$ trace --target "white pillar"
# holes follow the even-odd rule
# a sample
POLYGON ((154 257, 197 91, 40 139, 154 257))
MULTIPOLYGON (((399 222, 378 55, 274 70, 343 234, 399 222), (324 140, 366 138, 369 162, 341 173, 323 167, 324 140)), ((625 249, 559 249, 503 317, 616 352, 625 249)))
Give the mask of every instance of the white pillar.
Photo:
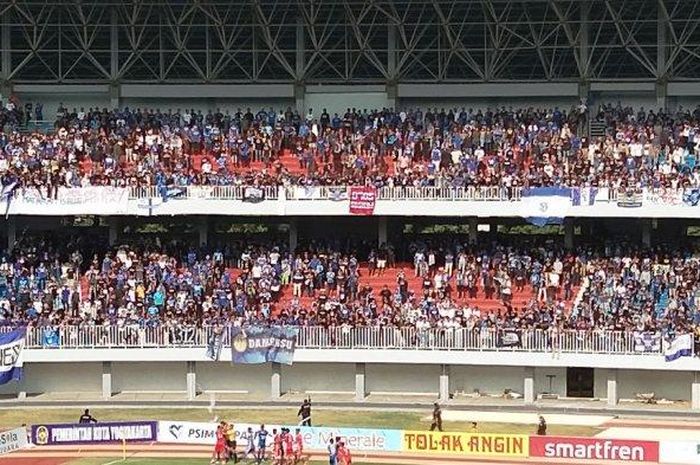
POLYGON ((564 230, 565 238, 564 236, 565 247, 568 249, 573 249, 574 245, 574 222, 573 218, 567 218, 564 222, 564 230))
MULTIPOLYGON (((27 395, 26 388, 26 377, 24 373, 23 374, 23 375, 19 381, 18 383, 19 387, 18 390, 17 399, 21 401, 26 400, 27 395)), ((26 366, 27 365, 22 362, 22 366, 23 370, 26 370, 26 366)))
POLYGON ((13 250, 16 240, 16 217, 10 216, 7 221, 7 249, 9 253, 13 250))
POLYGON ((298 226, 296 220, 290 220, 289 225, 289 246, 290 252, 294 252, 297 247, 298 243, 298 226))
POLYGON ((187 361, 186 387, 187 391, 187 399, 191 401, 191 400, 195 400, 197 394, 196 381, 196 361, 187 361))
POLYGON ((388 218, 384 217, 380 217, 378 220, 378 244, 379 246, 387 244, 388 236, 388 218))
POLYGON ((366 397, 367 393, 366 388, 366 367, 364 363, 355 363, 355 399, 357 402, 364 401, 366 397))
POLYGON ((114 246, 118 239, 118 226, 119 220, 115 217, 109 217, 107 220, 109 229, 108 236, 109 245, 114 246))
POLYGON ((478 218, 476 217, 473 217, 469 218, 469 243, 472 244, 476 244, 478 241, 478 218))
POLYGON ((387 107, 394 109, 396 109, 398 104, 397 65, 397 48, 396 44, 397 30, 397 26, 393 24, 388 24, 387 29, 387 81, 386 85, 387 107))
POLYGON ((439 377, 439 398, 440 402, 447 402, 450 398, 450 366, 445 364, 441 365, 441 373, 439 377))
POLYGON ((207 217, 202 217, 198 226, 199 240, 199 246, 206 246, 208 243, 208 222, 207 217))
POLYGON ((700 372, 693 372, 693 381, 691 385, 691 408, 695 410, 700 410, 700 372))
POLYGON ((651 243, 651 230, 652 225, 650 219, 641 219, 642 237, 642 242, 645 247, 650 247, 651 243))
POLYGON ((281 379, 282 369, 280 363, 272 363, 271 366, 272 370, 271 377, 271 398, 274 400, 280 398, 282 393, 281 383, 281 379))
MULTIPOLYGON (((301 118, 306 118, 305 95, 305 85, 302 83, 296 83, 294 86, 294 94, 296 110, 298 111, 301 118)), ((318 109, 313 109, 314 113, 318 114, 318 109)))
POLYGON ((109 85, 110 105, 111 109, 119 109, 121 106, 120 96, 121 94, 121 85, 117 83, 109 85))
POLYGON ((524 367, 524 387, 523 391, 524 401, 525 404, 533 404, 535 400, 535 389, 534 387, 535 371, 534 367, 524 367))
POLYGON ((105 400, 109 400, 112 396, 113 392, 112 387, 112 365, 110 361, 102 362, 102 398, 105 400))
POLYGON ((610 406, 616 406, 618 403, 618 390, 617 381, 618 369, 607 369, 607 404, 610 406))

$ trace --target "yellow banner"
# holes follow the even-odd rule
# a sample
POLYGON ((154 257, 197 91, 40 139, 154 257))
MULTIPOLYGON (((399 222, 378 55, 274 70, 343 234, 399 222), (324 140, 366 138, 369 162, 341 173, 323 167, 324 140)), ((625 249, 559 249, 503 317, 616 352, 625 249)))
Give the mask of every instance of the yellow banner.
POLYGON ((428 432, 410 431, 404 431, 402 441, 403 452, 419 452, 439 454, 474 455, 480 456, 521 457, 529 457, 529 440, 527 435, 490 434, 470 433, 428 432))

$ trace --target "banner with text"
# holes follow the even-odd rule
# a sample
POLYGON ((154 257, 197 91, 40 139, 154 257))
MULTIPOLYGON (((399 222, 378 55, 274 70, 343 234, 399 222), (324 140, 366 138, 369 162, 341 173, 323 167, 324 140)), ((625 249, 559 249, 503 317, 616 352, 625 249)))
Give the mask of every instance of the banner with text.
POLYGON ((247 326, 245 327, 231 327, 231 347, 233 363, 244 364, 257 364, 271 362, 292 365, 299 328, 294 327, 272 326, 247 326))
POLYGON ((25 428, 17 428, 11 430, 0 432, 0 455, 2 455, 28 447, 27 433, 25 428))
MULTIPOLYGON (((343 441, 354 451, 392 451, 397 452, 401 450, 401 430, 385 430, 358 428, 302 427, 291 425, 285 425, 293 432, 299 427, 304 443, 304 448, 311 450, 325 450, 330 440, 339 438, 343 441)), ((168 421, 159 421, 158 427, 157 441, 166 443, 214 445, 216 441, 216 433, 217 423, 168 421)), ((239 445, 244 444, 248 437, 248 427, 255 434, 260 428, 259 424, 238 423, 234 422, 235 437, 239 445)), ((266 430, 271 433, 275 429, 279 431, 283 427, 280 425, 265 425, 266 430)), ((268 443, 272 444, 272 434, 268 438, 268 443)))
POLYGON ((5 384, 11 381, 18 381, 22 378, 23 370, 20 358, 24 345, 26 334, 26 328, 19 328, 7 333, 0 335, 0 385, 5 384))
POLYGON ((659 443, 650 441, 623 440, 596 438, 564 437, 547 436, 530 436, 530 457, 560 459, 578 459, 587 461, 596 460, 624 461, 635 462, 657 462, 659 458, 659 443))
POLYGON ((375 209, 377 197, 377 190, 375 187, 361 186, 352 186, 349 190, 349 197, 350 201, 349 208, 349 213, 357 215, 372 215, 375 209))
POLYGON ((9 214, 35 215, 119 215, 128 213, 129 199, 129 190, 125 188, 120 188, 104 186, 74 188, 60 187, 57 192, 50 195, 42 189, 28 188, 17 191, 9 201, 9 214))
POLYGON ((529 453, 528 435, 491 434, 471 433, 459 433, 404 431, 402 442, 403 452, 422 452, 436 454, 445 454, 470 456, 518 457, 523 458, 528 457, 529 453))
POLYGON ((134 421, 132 422, 115 422, 91 424, 45 424, 33 425, 31 429, 32 442, 37 445, 65 445, 105 443, 126 441, 131 442, 153 441, 157 440, 158 425, 155 421, 134 421))

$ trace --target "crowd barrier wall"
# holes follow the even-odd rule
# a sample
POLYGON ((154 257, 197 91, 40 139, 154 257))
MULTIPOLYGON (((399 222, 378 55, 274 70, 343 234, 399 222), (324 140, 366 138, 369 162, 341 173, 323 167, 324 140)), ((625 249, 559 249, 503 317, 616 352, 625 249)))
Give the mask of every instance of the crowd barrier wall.
MULTIPOLYGON (((583 464, 597 461, 664 463, 695 465, 700 463, 700 441, 656 441, 586 437, 576 437, 466 432, 440 432, 348 427, 305 427, 265 423, 265 429, 270 432, 286 427, 294 434, 297 428, 301 431, 305 451, 324 452, 330 440, 340 438, 354 452, 392 452, 405 454, 473 458, 510 459, 560 459, 583 464)), ((31 442, 37 446, 91 444, 111 442, 140 442, 155 441, 168 444, 215 446, 217 422, 174 421, 139 421, 90 424, 38 424, 31 427, 31 442)), ((249 431, 259 431, 260 423, 234 423, 235 436, 240 450, 246 447, 249 431)), ((19 430, 3 433, 13 438, 13 447, 20 447, 19 430)), ((272 435, 268 435, 268 446, 272 441, 272 435)))
MULTIPOLYGON (((466 432, 440 432, 348 427, 301 427, 296 425, 264 424, 268 433, 286 427, 294 434, 299 427, 307 451, 324 452, 330 439, 341 438, 353 452, 389 452, 470 458, 479 457, 509 459, 561 459, 583 464, 598 461, 692 465, 700 465, 700 441, 682 440, 665 440, 657 441, 587 437, 576 437, 466 432)), ((31 426, 28 434, 26 428, 17 428, 0 433, 0 455, 27 447, 29 440, 36 446, 49 446, 131 442, 157 442, 170 444, 215 446, 217 422, 174 421, 132 421, 89 424, 36 424, 31 426)), ((234 423, 235 436, 240 450, 245 447, 249 428, 253 433, 260 429, 260 423, 234 423)), ((267 439, 270 446, 272 439, 271 434, 267 439)))
MULTIPOLYGON (((30 188, 16 190, 6 207, 7 215, 55 216, 60 215, 118 215, 141 216, 198 215, 283 216, 351 216, 348 186, 283 187, 267 186, 261 189, 239 186, 183 186, 163 192, 162 188, 154 187, 117 188, 92 186, 83 188, 60 188, 57 194, 30 188), (256 190, 255 197, 251 193, 251 189, 256 190)), ((493 217, 496 211, 499 217, 528 217, 527 202, 522 202, 520 188, 431 186, 427 187, 385 187, 378 189, 373 214, 377 216, 405 216, 408 208, 416 216, 468 217, 493 217)), ((666 218, 696 218, 700 207, 700 191, 696 189, 644 189, 634 192, 620 191, 610 188, 600 188, 588 203, 577 205, 572 204, 559 214, 563 217, 666 218)))

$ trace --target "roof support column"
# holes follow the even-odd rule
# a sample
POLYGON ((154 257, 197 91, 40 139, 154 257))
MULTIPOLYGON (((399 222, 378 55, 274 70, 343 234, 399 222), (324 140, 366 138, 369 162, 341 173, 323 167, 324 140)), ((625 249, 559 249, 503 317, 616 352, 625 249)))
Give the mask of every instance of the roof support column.
POLYGON ((656 98, 657 108, 665 110, 667 106, 667 70, 668 50, 669 46, 668 41, 668 27, 669 27, 667 15, 663 1, 659 0, 657 3, 657 49, 656 72, 656 98))
POLYGON ((11 37, 10 18, 9 7, 6 12, 0 17, 0 46, 1 50, 0 55, 0 96, 3 101, 7 101, 12 94, 12 85, 10 81, 11 71, 11 37))
POLYGON ((387 73, 388 77, 386 85, 387 102, 387 106, 391 108, 397 108, 398 99, 397 90, 398 90, 397 83, 397 63, 396 40, 397 26, 393 24, 389 24, 387 34, 387 73))
POLYGON ((305 87, 304 78, 306 65, 305 58, 305 35, 303 18, 299 16, 296 21, 296 39, 295 50, 296 54, 295 61, 295 82, 294 93, 296 109, 297 109, 302 117, 306 114, 305 101, 305 87))

